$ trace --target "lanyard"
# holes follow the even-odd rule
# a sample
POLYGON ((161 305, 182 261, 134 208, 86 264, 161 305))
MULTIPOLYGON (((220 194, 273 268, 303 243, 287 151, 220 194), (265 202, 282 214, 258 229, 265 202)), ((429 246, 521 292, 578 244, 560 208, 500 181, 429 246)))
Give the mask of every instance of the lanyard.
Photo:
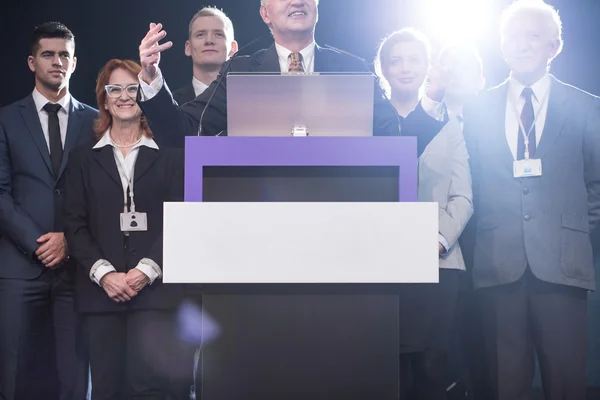
MULTIPOLYGON (((127 169, 126 163, 122 162, 121 159, 122 153, 121 155, 116 157, 118 166, 119 168, 126 178, 128 183, 129 195, 131 202, 130 212, 135 212, 134 193, 133 186, 134 188, 133 179, 134 173, 133 169, 130 177, 127 169)), ((123 190, 124 200, 124 212, 128 212, 127 205, 127 190, 125 189, 123 190)), ((118 151, 118 149, 114 149, 118 151)), ((132 151, 136 149, 132 149, 132 151)), ((123 159, 124 161, 124 156, 123 159)))
POLYGON ((529 137, 537 123, 539 115, 542 114, 538 111, 540 111, 547 101, 549 94, 550 88, 549 86, 540 102, 540 106, 536 114, 534 110, 534 120, 529 130, 525 134, 525 130, 518 108, 517 103, 512 96, 509 96, 520 128, 519 131, 523 135, 525 148, 524 155, 525 160, 529 160, 529 137))

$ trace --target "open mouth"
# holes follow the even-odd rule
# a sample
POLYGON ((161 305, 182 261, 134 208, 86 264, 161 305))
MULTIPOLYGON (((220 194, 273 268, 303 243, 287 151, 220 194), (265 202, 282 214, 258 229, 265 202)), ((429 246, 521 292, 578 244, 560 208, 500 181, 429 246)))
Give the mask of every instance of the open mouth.
POLYGON ((119 108, 123 108, 128 109, 134 107, 134 105, 132 104, 120 104, 116 106, 119 108))
POLYGON ((307 16, 307 13, 303 11, 294 11, 287 16, 290 17, 302 17, 307 16))

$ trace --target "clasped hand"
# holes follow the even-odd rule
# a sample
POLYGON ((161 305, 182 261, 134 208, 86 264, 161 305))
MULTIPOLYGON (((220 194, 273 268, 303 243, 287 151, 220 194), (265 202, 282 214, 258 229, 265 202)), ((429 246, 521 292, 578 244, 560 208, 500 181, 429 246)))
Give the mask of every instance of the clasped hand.
POLYGON ((149 278, 142 272, 135 268, 126 273, 116 272, 111 272, 103 276, 100 282, 101 287, 105 290, 110 299, 118 303, 129 301, 139 293, 149 282, 149 278))

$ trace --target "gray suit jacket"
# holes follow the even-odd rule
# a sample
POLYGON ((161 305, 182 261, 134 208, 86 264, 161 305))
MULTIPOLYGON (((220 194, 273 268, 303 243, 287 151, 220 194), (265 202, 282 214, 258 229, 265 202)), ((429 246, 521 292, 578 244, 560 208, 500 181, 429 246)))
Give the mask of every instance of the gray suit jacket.
MULTIPOLYGON (((64 173, 70 151, 82 144, 93 140, 93 122, 97 115, 96 110, 71 98, 67 130, 62 161, 58 175, 54 174, 48 149, 33 98, 30 94, 25 98, 0 109, 0 278, 16 279, 35 279, 43 272, 44 267, 37 259, 34 254, 38 246, 37 239, 46 232, 63 232, 64 173)), ((74 279, 74 263, 67 263, 62 268, 64 278, 74 279)))
POLYGON ((458 240, 473 213, 471 177, 469 166, 469 157, 460 125, 456 118, 452 118, 434 139, 428 144, 419 160, 418 200, 426 202, 439 202, 439 231, 449 244, 450 248, 440 259, 440 268, 456 269, 465 270, 465 264, 458 240))
POLYGON ((473 278, 475 287, 480 288, 506 284, 520 280, 528 266, 537 278, 546 282, 578 287, 591 290, 595 289, 592 249, 590 235, 600 221, 600 99, 571 86, 565 84, 552 77, 545 126, 535 156, 542 159, 543 177, 513 178, 513 157, 505 137, 505 118, 508 81, 482 94, 472 109, 465 112, 464 132, 471 159, 476 223, 473 278))

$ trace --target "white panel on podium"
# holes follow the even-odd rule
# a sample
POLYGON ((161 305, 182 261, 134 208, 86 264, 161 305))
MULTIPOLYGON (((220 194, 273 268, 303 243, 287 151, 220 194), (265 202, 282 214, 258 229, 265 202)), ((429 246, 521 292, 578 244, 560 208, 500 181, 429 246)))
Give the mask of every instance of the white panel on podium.
POLYGON ((425 283, 438 281, 438 203, 372 202, 247 202, 187 202, 165 204, 164 221, 164 283, 425 283))

